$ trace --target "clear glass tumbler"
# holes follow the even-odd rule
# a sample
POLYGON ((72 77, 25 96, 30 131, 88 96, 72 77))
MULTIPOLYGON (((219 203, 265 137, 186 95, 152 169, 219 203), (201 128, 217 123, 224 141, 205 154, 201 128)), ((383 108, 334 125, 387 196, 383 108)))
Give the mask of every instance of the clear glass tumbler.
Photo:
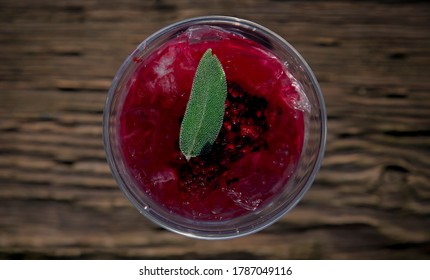
MULTIPOLYGON (((326 138, 326 111, 320 87, 311 69, 299 53, 285 40, 265 27, 243 19, 221 16, 208 16, 185 20, 166 27, 156 32, 141 43, 124 62, 115 76, 107 97, 103 122, 103 139, 108 162, 119 187, 134 206, 145 216, 157 224, 173 232, 192 237, 206 239, 225 239, 251 234, 267 227, 282 217, 298 203, 312 184, 322 161, 326 138), (197 190, 192 184, 199 175, 182 175, 183 166, 189 164, 175 152, 176 135, 169 135, 172 131, 176 132, 179 126, 177 116, 166 122, 173 128, 164 130, 156 125, 171 112, 173 117, 177 107, 183 108, 191 81, 189 77, 193 70, 195 49, 211 45, 225 67, 227 78, 235 81, 229 84, 229 94, 246 95, 258 106, 264 106, 265 118, 257 111, 258 119, 266 121, 256 137, 266 137, 268 142, 259 146, 250 140, 252 151, 247 154, 242 147, 238 161, 209 165, 218 172, 210 178, 215 183, 209 187, 203 186, 197 190), (276 112, 281 111, 273 100, 288 101, 284 110, 295 109, 290 118, 299 118, 301 123, 296 130, 298 140, 289 141, 290 132, 284 129, 284 119, 276 121, 276 112), (164 158, 178 159, 178 163, 163 165, 164 158), (257 99, 247 94, 254 91, 261 95, 257 99), (279 90, 270 102, 272 92, 275 88, 279 90), (296 151, 286 150, 294 145, 296 151), (172 94, 174 87, 179 95, 172 94), (157 93, 164 90, 167 94, 157 93), (266 95, 269 102, 263 100, 266 95), (287 95, 288 90, 294 95, 287 95)), ((221 150, 214 157, 222 159, 221 150)))

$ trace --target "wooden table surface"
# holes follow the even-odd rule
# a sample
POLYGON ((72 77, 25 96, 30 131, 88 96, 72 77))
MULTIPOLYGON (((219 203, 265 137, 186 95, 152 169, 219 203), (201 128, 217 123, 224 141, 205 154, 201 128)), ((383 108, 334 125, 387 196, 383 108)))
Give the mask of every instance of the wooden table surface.
POLYGON ((0 0, 0 259, 40 258, 105 259, 129 258, 148 259, 232 258, 253 259, 430 259, 430 5, 424 1, 285 1, 278 0, 202 1, 168 0, 164 1, 114 0, 62 1, 0 0), (328 114, 328 139, 325 160, 313 186, 298 206, 280 221, 262 232, 241 238, 224 241, 196 240, 171 233, 154 225, 136 211, 117 187, 106 162, 102 142, 102 114, 107 91, 115 73, 127 55, 150 34, 166 25, 187 18, 209 14, 220 14, 242 17, 259 23, 275 31, 294 45, 310 64, 320 83, 325 97, 328 114))

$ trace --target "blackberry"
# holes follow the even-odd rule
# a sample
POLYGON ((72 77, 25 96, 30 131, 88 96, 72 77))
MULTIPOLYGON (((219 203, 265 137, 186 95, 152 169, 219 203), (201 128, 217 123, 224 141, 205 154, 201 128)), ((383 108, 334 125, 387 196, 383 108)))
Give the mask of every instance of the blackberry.
POLYGON ((268 150, 268 144, 264 136, 265 133, 268 129, 268 125, 266 115, 268 104, 267 100, 263 97, 252 95, 247 92, 236 83, 229 82, 224 118, 222 127, 218 136, 211 148, 210 152, 204 155, 192 158, 188 162, 182 157, 179 175, 179 187, 183 192, 192 196, 203 197, 211 190, 218 188, 221 175, 227 170, 230 164, 239 160, 247 154, 258 151, 262 149, 268 150))

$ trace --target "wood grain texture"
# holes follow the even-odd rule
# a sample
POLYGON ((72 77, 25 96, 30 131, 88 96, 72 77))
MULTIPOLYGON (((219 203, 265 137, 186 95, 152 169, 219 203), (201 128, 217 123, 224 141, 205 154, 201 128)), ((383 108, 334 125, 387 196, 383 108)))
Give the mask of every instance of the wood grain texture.
POLYGON ((59 1, 1 0, 0 8, 0 259, 45 258, 121 259, 126 258, 151 259, 230 258, 253 259, 430 259, 430 5, 424 1, 283 1, 279 0, 203 1, 168 0, 164 1, 109 1, 101 0, 59 1), (143 39, 163 26, 185 18, 210 14, 221 14, 242 17, 259 23, 275 31, 294 45, 310 64, 320 82, 326 101, 328 116, 328 139, 325 160, 313 186, 299 205, 280 221, 262 232, 242 238, 225 241, 206 241, 190 239, 166 231, 149 222, 134 209, 117 187, 106 164, 101 135, 102 114, 107 90, 116 71, 124 59, 143 39))

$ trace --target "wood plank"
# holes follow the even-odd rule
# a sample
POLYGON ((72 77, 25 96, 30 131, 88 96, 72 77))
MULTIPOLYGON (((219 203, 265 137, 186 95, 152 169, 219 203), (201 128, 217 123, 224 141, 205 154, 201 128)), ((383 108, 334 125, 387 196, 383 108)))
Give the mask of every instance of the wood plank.
POLYGON ((430 5, 424 1, 286 1, 279 0, 201 1, 148 1, 126 0, 57 1, 1 0, 0 6, 0 178, 0 259, 44 258, 125 259, 190 259, 194 258, 217 259, 430 259, 430 97, 430 32, 430 5), (289 41, 306 58, 319 80, 326 100, 328 116, 328 139, 325 159, 314 184, 301 203, 280 221, 261 232, 242 238, 224 241, 207 241, 190 239, 167 231, 152 223, 139 214, 121 192, 111 174, 105 158, 102 137, 102 118, 106 95, 114 75, 126 56, 146 37, 163 26, 185 18, 209 14, 226 14, 253 20, 273 30, 289 41))

